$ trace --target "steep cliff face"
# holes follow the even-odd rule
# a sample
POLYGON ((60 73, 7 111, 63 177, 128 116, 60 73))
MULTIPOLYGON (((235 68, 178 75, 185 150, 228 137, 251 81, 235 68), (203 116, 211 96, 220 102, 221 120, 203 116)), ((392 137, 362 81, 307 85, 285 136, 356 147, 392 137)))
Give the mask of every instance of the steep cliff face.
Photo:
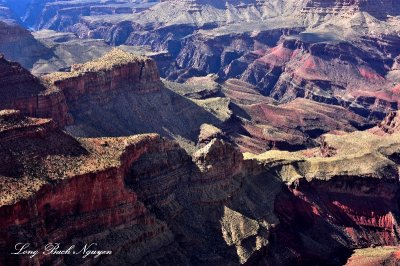
POLYGON ((40 59, 46 60, 52 57, 52 51, 35 39, 29 31, 25 29, 14 21, 4 20, 0 20, 0 53, 4 54, 7 59, 11 60, 16 61, 28 68, 31 68, 36 61, 40 59))
POLYGON ((399 191, 398 176, 398 151, 397 136, 382 137, 365 132, 359 132, 343 135, 326 135, 321 150, 307 151, 296 153, 268 152, 258 157, 272 172, 276 172, 288 186, 288 190, 283 190, 276 199, 274 210, 280 221, 275 238, 278 249, 292 254, 297 264, 308 265, 313 262, 328 263, 335 265, 340 265, 347 261, 346 254, 352 248, 365 248, 371 245, 393 246, 398 245, 399 240, 398 231, 398 195, 399 191), (331 152, 326 154, 327 146, 331 152))
POLYGON ((191 157, 175 143, 152 134, 118 138, 106 138, 76 139, 60 131, 50 120, 25 118, 16 111, 3 111, 0 115, 0 139, 2 150, 0 174, 1 186, 1 211, 0 233, 4 241, 0 243, 2 264, 18 263, 22 264, 61 263, 72 266, 81 263, 107 265, 127 262, 145 264, 229 264, 302 265, 319 264, 343 265, 354 248, 365 248, 371 245, 385 246, 398 244, 398 215, 399 211, 398 154, 400 147, 397 135, 378 136, 367 132, 325 136, 321 148, 292 153, 288 152, 272 151, 256 156, 250 154, 242 155, 235 146, 225 140, 213 139, 191 157), (84 258, 72 255, 45 256, 41 253, 31 260, 28 256, 10 256, 16 242, 30 242, 33 247, 40 249, 48 242, 59 242, 68 247, 73 244, 78 247, 89 241, 98 243, 100 249, 112 251, 112 255, 84 258))
POLYGON ((162 86, 155 61, 148 58, 135 56, 131 54, 115 49, 98 59, 81 65, 73 65, 70 72, 58 72, 47 75, 42 78, 49 86, 58 88, 63 92, 69 104, 73 104, 79 98, 85 95, 96 94, 106 94, 117 90, 130 89, 135 93, 158 92, 162 86))
POLYGON ((45 76, 41 80, 35 77, 25 69, 18 64, 9 62, 2 56, 0 59, 1 72, 0 77, 2 99, 0 104, 2 109, 9 108, 13 108, 21 110, 24 114, 36 117, 45 117, 52 118, 61 126, 71 125, 73 121, 70 111, 75 111, 81 107, 78 103, 78 99, 99 97, 105 101, 109 100, 109 95, 124 91, 128 91, 136 93, 144 93, 159 92, 163 86, 161 82, 155 62, 149 58, 141 57, 137 57, 131 54, 120 51, 114 50, 102 57, 97 61, 92 61, 86 64, 78 65, 73 65, 71 72, 55 73, 45 76))
MULTIPOLYGON (((10 169, 1 169, 2 196, 1 201, 1 236, 2 264, 28 264, 57 263, 64 262, 68 264, 83 262, 79 258, 51 257, 40 254, 34 259, 15 256, 9 256, 10 248, 8 244, 15 241, 31 242, 31 247, 42 249, 48 240, 52 242, 69 242, 74 239, 71 245, 94 237, 99 244, 107 246, 116 253, 132 245, 131 252, 135 254, 138 261, 153 248, 169 244, 173 240, 165 225, 156 219, 137 198, 137 194, 124 186, 124 178, 127 174, 131 165, 144 153, 151 151, 177 149, 172 145, 168 144, 155 135, 139 136, 122 139, 90 139, 79 142, 56 128, 47 126, 48 121, 29 119, 6 113, 1 113, 2 129, 1 136, 2 152, 2 168, 8 165, 10 169), (111 248, 110 238, 121 240, 111 248)), ((92 257, 86 261, 93 263, 98 260, 92 257)))
POLYGON ((15 108, 30 116, 52 118, 62 127, 73 124, 75 113, 82 114, 79 110, 92 107, 88 103, 112 102, 115 95, 121 96, 123 93, 144 94, 160 92, 163 87, 155 61, 145 57, 140 57, 118 50, 113 50, 96 61, 73 66, 70 72, 59 72, 47 75, 39 79, 35 77, 17 63, 12 63, 1 57, 0 62, 1 71, 0 78, 2 100, 0 104, 1 108, 15 108))
POLYGON ((59 90, 49 91, 42 85, 39 79, 33 76, 30 72, 23 68, 17 63, 8 62, 1 54, 0 59, 0 92, 1 96, 0 105, 1 109, 8 109, 12 108, 21 110, 23 114, 36 117, 42 117, 53 118, 61 127, 71 123, 72 121, 71 115, 69 114, 64 95, 59 90))
MULTIPOLYGON (((2 264, 22 264, 64 263, 68 265, 82 263, 119 264, 129 259, 130 263, 154 263, 164 261, 167 256, 173 258, 167 263, 186 263, 198 255, 188 251, 198 246, 179 246, 174 237, 183 233, 184 241, 194 239, 189 230, 191 221, 186 218, 194 211, 189 207, 194 202, 201 205, 219 204, 227 199, 233 191, 229 192, 225 187, 230 186, 237 191, 239 183, 233 181, 233 175, 238 175, 241 163, 240 153, 231 146, 215 140, 205 150, 211 149, 214 157, 205 155, 201 163, 212 165, 217 157, 221 159, 225 156, 234 156, 230 164, 237 171, 225 172, 218 164, 219 181, 213 180, 217 172, 213 169, 202 169, 207 178, 201 178, 196 166, 184 150, 174 143, 162 139, 156 135, 142 135, 120 138, 83 139, 77 140, 62 132, 49 120, 25 118, 16 111, 5 111, 0 114, 2 155, 1 182, 1 204, 0 211, 5 218, 0 221, 2 264), (103 249, 113 251, 113 256, 89 257, 85 259, 73 255, 47 256, 40 254, 33 259, 25 256, 11 256, 14 241, 30 242, 32 247, 42 250, 48 241, 78 245, 93 240, 103 249), (225 193, 219 194, 223 188, 225 193)), ((198 212, 192 213, 197 217, 195 226, 207 233, 212 233, 198 219, 203 220, 198 212)), ((213 227, 218 228, 219 224, 217 219, 213 218, 213 227)), ((203 235, 200 239, 202 243, 210 243, 203 235)), ((205 246, 205 252, 210 249, 205 246)), ((221 258, 217 260, 227 261, 221 258)))
POLYGON ((170 138, 181 140, 189 146, 195 147, 200 126, 204 123, 220 124, 221 122, 218 117, 195 102, 176 93, 161 81, 155 61, 146 57, 137 56, 118 50, 113 50, 97 60, 88 62, 84 64, 72 66, 71 71, 54 73, 46 75, 41 78, 50 91, 59 90, 65 97, 68 108, 74 119, 74 123, 66 128, 74 136, 88 137, 111 136, 125 136, 134 134, 154 132, 170 138))
POLYGON ((386 78, 390 71, 388 67, 394 63, 393 55, 397 55, 399 51, 395 42, 385 42, 385 49, 390 52, 382 54, 378 47, 373 49, 374 42, 359 43, 357 46, 343 41, 332 35, 321 33, 301 33, 297 36, 282 37, 275 47, 256 48, 251 54, 246 54, 234 60, 226 66, 220 75, 227 78, 235 77, 256 85, 263 94, 270 96, 281 102, 290 102, 297 98, 305 98, 331 105, 340 105, 360 115, 379 122, 390 110, 397 110, 398 100, 398 95, 391 90, 394 83, 386 78), (366 57, 365 51, 373 48, 366 57))

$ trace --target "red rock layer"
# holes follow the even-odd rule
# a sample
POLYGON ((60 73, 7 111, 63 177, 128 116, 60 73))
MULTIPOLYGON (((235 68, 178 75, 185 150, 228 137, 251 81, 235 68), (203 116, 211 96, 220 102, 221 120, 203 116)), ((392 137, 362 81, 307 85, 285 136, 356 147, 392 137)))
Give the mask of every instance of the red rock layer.
POLYGON ((399 133, 400 131, 400 113, 398 112, 390 112, 386 118, 378 125, 378 128, 383 131, 383 132, 388 134, 399 133))
MULTIPOLYGON (((148 58, 115 65, 112 63, 108 66, 101 67, 95 70, 82 69, 86 65, 73 65, 70 73, 61 73, 59 78, 57 73, 42 77, 46 83, 50 83, 50 86, 59 89, 65 96, 67 103, 72 108, 79 107, 75 105, 76 101, 83 96, 97 95, 107 100, 107 93, 114 92, 127 89, 135 93, 159 92, 162 87, 162 85, 155 61, 148 58)), ((127 53, 119 52, 123 56, 127 53)))
MULTIPOLYGON (((158 92, 163 87, 155 61, 148 58, 144 58, 136 60, 133 56, 131 61, 127 60, 120 64, 111 61, 109 65, 105 64, 95 70, 79 69, 86 65, 73 65, 71 73, 56 73, 44 77, 42 81, 35 77, 25 69, 16 63, 8 62, 2 55, 0 58, 0 109, 16 109, 21 110, 24 115, 35 117, 41 117, 52 118, 59 126, 64 127, 73 123, 73 118, 69 112, 72 110, 81 108, 76 104, 77 100, 91 95, 106 102, 108 98, 108 94, 112 92, 116 93, 127 90, 138 93, 158 92)), ((132 55, 121 52, 123 57, 132 55)))
MULTIPOLYGON (((138 201, 136 193, 125 186, 125 178, 131 165, 146 152, 151 151, 155 152, 162 150, 166 151, 174 147, 164 142, 154 134, 143 138, 127 147, 120 157, 120 166, 78 175, 44 185, 34 195, 10 205, 4 205, 0 207, 0 236, 2 240, 0 247, 3 253, 0 260, 0 265, 41 265, 46 263, 62 263, 63 257, 39 255, 32 260, 23 256, 9 256, 13 246, 9 244, 20 241, 28 242, 38 249, 42 249, 46 243, 67 243, 74 238, 81 239, 92 235, 97 242, 102 238, 101 233, 111 229, 119 230, 125 228, 137 226, 144 226, 139 234, 130 233, 130 238, 109 248, 116 252, 128 241, 128 245, 136 245, 162 234, 166 228, 164 224, 156 223, 155 217, 148 212, 142 203, 138 201)), ((39 136, 23 136, 33 140, 39 136)), ((11 141, 2 139, 0 141, 11 141)))
POLYGON ((342 263, 346 260, 349 249, 356 248, 365 248, 372 245, 379 246, 391 246, 398 245, 400 240, 397 234, 399 228, 397 221, 398 206, 397 205, 399 188, 397 182, 384 181, 377 181, 354 177, 342 178, 338 177, 330 181, 301 181, 289 188, 290 193, 281 193, 275 204, 275 211, 282 223, 277 231, 277 238, 286 248, 291 249, 298 257, 298 263, 306 265, 312 261, 329 261, 331 257, 332 263, 342 263), (335 251, 336 253, 325 253, 335 251))
POLYGON ((23 114, 34 117, 52 118, 61 126, 69 125, 72 121, 71 117, 68 113, 68 109, 65 100, 64 95, 58 91, 48 92, 45 87, 41 84, 39 79, 33 76, 30 72, 23 68, 17 63, 9 62, 0 54, 0 109, 16 109, 21 110, 23 114))

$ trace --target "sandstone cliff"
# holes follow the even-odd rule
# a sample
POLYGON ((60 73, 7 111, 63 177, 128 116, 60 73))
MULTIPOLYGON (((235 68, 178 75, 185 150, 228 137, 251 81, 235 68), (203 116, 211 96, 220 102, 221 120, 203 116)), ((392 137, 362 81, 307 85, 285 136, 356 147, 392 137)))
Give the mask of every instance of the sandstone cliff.
POLYGON ((0 115, 0 141, 2 148, 0 175, 1 185, 1 214, 0 233, 3 240, 0 244, 2 264, 22 264, 61 263, 72 265, 83 263, 104 265, 130 263, 150 264, 159 263, 170 265, 195 263, 201 265, 220 264, 259 263, 267 265, 308 265, 317 263, 344 264, 353 249, 377 245, 381 246, 396 245, 400 242, 398 235, 398 170, 400 142, 397 134, 383 137, 363 132, 324 136, 321 148, 296 152, 271 151, 258 156, 247 154, 243 157, 236 147, 225 140, 213 139, 191 157, 175 143, 165 140, 154 134, 115 138, 76 139, 62 132, 50 120, 27 118, 15 111, 3 111, 0 115), (96 241, 103 249, 112 250, 113 254, 82 260, 78 257, 69 255, 51 256, 38 256, 32 261, 27 256, 13 257, 10 253, 15 241, 32 243, 33 247, 42 248, 48 241, 79 245, 88 241, 96 241))
POLYGON ((96 94, 103 94, 110 93, 116 90, 130 89, 134 93, 159 91, 162 86, 155 61, 145 57, 136 56, 132 54, 124 52, 121 50, 115 49, 98 59, 82 64, 73 65, 70 72, 58 72, 43 76, 42 79, 49 87, 54 87, 61 90, 64 94, 68 103, 73 104, 81 97, 85 95, 96 94))
MULTIPOLYGON (((19 264, 39 265, 45 263, 81 263, 80 258, 47 257, 42 254, 32 260, 28 258, 9 256, 10 250, 8 243, 15 241, 27 241, 37 248, 42 248, 48 240, 54 242, 71 242, 76 244, 80 241, 86 241, 93 237, 103 245, 107 245, 116 253, 131 245, 130 250, 137 260, 152 250, 155 245, 168 245, 173 240, 164 223, 157 220, 137 198, 137 194, 124 186, 124 179, 133 163, 144 153, 160 149, 165 151, 176 148, 154 135, 138 136, 121 139, 90 139, 79 142, 67 134, 63 133, 48 120, 32 119, 24 118, 14 111, 1 112, 1 143, 2 147, 1 188, 1 239, 2 265, 19 264), (120 235, 120 245, 113 245, 111 240, 120 235)), ((97 260, 92 257, 88 261, 93 263, 97 260)))
POLYGON ((18 64, 10 62, 1 57, 0 61, 1 75, 0 73, 1 95, 0 108, 13 108, 21 110, 24 114, 36 117, 44 117, 51 118, 62 127, 73 124, 74 120, 73 114, 85 104, 84 100, 96 98, 102 101, 110 101, 111 95, 123 92, 134 93, 141 93, 160 92, 162 85, 155 62, 149 58, 136 56, 119 50, 113 50, 97 60, 82 64, 72 66, 71 72, 58 72, 50 74, 38 79, 18 64))
POLYGON ((12 108, 21 110, 23 114, 36 117, 49 118, 53 118, 61 127, 71 123, 72 121, 71 115, 69 114, 64 95, 58 90, 49 91, 41 83, 39 79, 33 76, 30 72, 23 68, 17 63, 10 62, 5 59, 4 56, 0 55, 0 109, 8 109, 12 108))
POLYGON ((277 241, 282 240, 286 243, 278 245, 283 249, 288 249, 299 257, 297 263, 308 265, 311 260, 323 261, 326 257, 328 250, 335 251, 331 254, 329 263, 333 265, 345 263, 339 260, 349 251, 343 247, 365 248, 371 245, 386 246, 398 245, 398 202, 398 161, 399 151, 398 136, 380 137, 367 132, 357 132, 343 135, 326 135, 320 150, 303 151, 298 153, 275 152, 271 151, 257 157, 267 167, 287 184, 289 194, 281 193, 275 202, 275 212, 281 222, 277 234, 277 241), (328 146, 331 151, 328 155, 326 152, 328 146), (339 261, 332 261, 334 257, 339 261))
MULTIPOLYGON (((5 20, 1 19, 1 13, 0 15, 0 53, 4 54, 7 59, 19 62, 22 65, 27 68, 32 68, 35 62, 40 59, 45 60, 51 58, 53 52, 47 47, 34 38, 31 32, 24 28, 20 25, 13 21, 5 20)), ((1 5, 0 8, 1 11, 1 5)))

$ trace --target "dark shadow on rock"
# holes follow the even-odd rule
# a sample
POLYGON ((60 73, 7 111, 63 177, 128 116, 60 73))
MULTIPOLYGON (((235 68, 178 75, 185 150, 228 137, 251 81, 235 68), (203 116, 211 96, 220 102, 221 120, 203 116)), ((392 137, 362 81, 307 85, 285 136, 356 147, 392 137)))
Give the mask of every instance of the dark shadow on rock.
POLYGON ((165 137, 171 137, 180 136, 196 143, 200 126, 204 123, 219 125, 222 122, 215 116, 190 100, 164 87, 160 92, 144 93, 139 94, 128 90, 110 93, 107 95, 89 95, 82 97, 75 103, 69 106, 75 122, 73 133, 78 136, 92 137, 117 136, 125 136, 144 133, 157 133, 165 137))

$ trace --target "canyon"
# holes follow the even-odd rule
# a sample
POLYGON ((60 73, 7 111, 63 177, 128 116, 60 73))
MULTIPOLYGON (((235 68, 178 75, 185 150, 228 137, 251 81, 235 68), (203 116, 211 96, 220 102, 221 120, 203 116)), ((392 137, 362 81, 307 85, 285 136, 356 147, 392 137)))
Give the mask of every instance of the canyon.
POLYGON ((70 71, 47 74, 38 78, 32 75, 18 64, 9 62, 3 58, 4 76, 0 81, 4 101, 0 104, 1 108, 15 108, 21 110, 23 114, 43 118, 52 118, 58 125, 77 137, 126 136, 134 134, 154 132, 176 140, 192 152, 197 143, 202 124, 210 124, 222 129, 244 152, 249 151, 258 153, 274 148, 290 150, 317 146, 316 138, 322 134, 335 130, 350 132, 375 126, 366 119, 343 108, 315 102, 300 98, 290 103, 278 105, 276 101, 259 93, 255 86, 239 80, 231 79, 221 85, 216 82, 213 76, 202 78, 193 78, 182 84, 160 79, 156 61, 148 57, 139 56, 115 48, 98 59, 81 64, 72 65, 70 71), (9 94, 9 90, 15 90, 14 94, 9 94))
POLYGON ((213 138, 191 156, 177 144, 153 134, 113 138, 75 138, 59 129, 50 119, 24 117, 19 111, 7 110, 0 112, 1 172, 1 208, 2 217, 0 225, 2 264, 39 265, 44 263, 74 265, 85 262, 103 265, 118 264, 194 264, 198 265, 246 263, 268 265, 308 265, 315 263, 338 265, 345 262, 353 249, 374 246, 393 246, 398 244, 399 150, 400 146, 398 132, 383 137, 369 132, 359 132, 324 135, 319 148, 295 152, 271 151, 258 155, 247 153, 243 155, 235 145, 222 138, 213 138), (112 250, 113 256, 87 257, 85 261, 75 256, 37 256, 32 260, 27 257, 10 255, 15 241, 30 243, 40 251, 48 243, 59 243, 78 246, 93 240, 105 250, 112 250))
MULTIPOLYGON (((272 97, 280 103, 286 103, 298 98, 304 98, 321 103, 343 107, 376 123, 383 119, 387 113, 398 109, 399 95, 396 89, 399 83, 399 23, 400 7, 392 1, 316 1, 232 1, 227 5, 221 2, 198 1, 163 1, 159 3, 136 3, 147 7, 134 12, 116 13, 112 4, 107 7, 111 10, 104 13, 96 11, 103 3, 91 2, 77 3, 73 0, 64 3, 40 1, 45 7, 39 17, 45 21, 33 23, 37 29, 71 32, 95 45, 103 47, 101 52, 94 53, 78 63, 94 59, 109 51, 108 46, 148 47, 149 51, 140 51, 140 54, 152 56, 157 62, 162 78, 182 83, 195 76, 218 75, 219 82, 236 79, 252 84, 265 96, 272 97), (101 38, 105 43, 92 42, 101 38)), ((24 64, 28 69, 33 69, 35 74, 45 74, 46 70, 41 67, 53 59, 47 58, 35 67, 24 64)), ((55 64, 61 69, 80 59, 76 58, 67 62, 55 64)), ((64 52, 59 52, 56 57, 65 58, 64 52)), ((55 71, 57 67, 53 66, 47 73, 55 71)), ((77 49, 92 50, 83 46, 77 49)), ((55 34, 43 31, 43 35, 55 34)), ((123 1, 117 5, 128 5, 123 1)), ((66 48, 68 53, 72 53, 70 48, 66 48)), ((20 59, 9 56, 12 60, 20 59)), ((42 45, 47 43, 39 40, 42 45)))
MULTIPOLYGON (((26 89, 12 96, 23 98, 22 105, 2 107, 21 109, 0 111, 1 175, 1 222, 0 226, 2 259, 1 264, 40 265, 44 263, 74 265, 84 263, 105 265, 116 264, 221 264, 308 265, 315 263, 337 265, 344 264, 354 249, 376 246, 393 246, 398 244, 398 213, 399 139, 396 113, 391 113, 377 126, 366 132, 348 128, 349 134, 337 128, 317 139, 312 147, 293 152, 274 150, 263 152, 251 146, 245 150, 242 142, 226 129, 235 127, 242 108, 256 119, 259 112, 251 113, 249 108, 260 105, 268 113, 266 125, 290 126, 296 118, 284 114, 294 108, 304 108, 306 118, 312 110, 317 113, 328 112, 326 125, 334 125, 328 118, 339 111, 328 106, 301 99, 302 103, 277 107, 251 85, 239 80, 231 80, 219 88, 211 76, 204 78, 193 78, 183 85, 161 80, 154 60, 115 49, 98 60, 72 66, 70 72, 57 72, 37 78, 17 64, 3 60, 3 68, 16 71, 5 76, 14 78, 3 82, 23 89, 25 84, 37 84, 37 91, 30 90, 31 95, 26 95, 26 89), (137 102, 150 101, 139 107, 144 112, 153 112, 160 103, 155 101, 164 91, 162 115, 178 116, 176 113, 165 114, 172 106, 186 104, 185 115, 192 108, 191 118, 193 127, 188 133, 188 140, 196 133, 200 138, 191 145, 172 134, 163 136, 176 139, 178 143, 154 134, 131 135, 139 132, 115 132, 119 117, 101 120, 109 106, 114 106, 111 112, 127 113, 118 100, 120 96, 137 102), (10 256, 15 241, 32 244, 35 249, 43 250, 47 243, 81 246, 94 239, 104 250, 112 250, 112 256, 82 258, 70 255, 56 256, 39 255, 33 259, 25 256, 10 256), (20 107, 30 105, 29 97, 35 97, 34 93, 49 95, 62 95, 64 110, 38 118, 28 118, 24 114, 39 117, 36 113, 20 107), (224 123, 213 123, 207 105, 225 100, 231 102, 227 107, 231 113, 224 123), (73 137, 81 133, 92 138, 73 137), (289 120, 273 119, 275 114, 289 120), (200 89, 192 84, 204 84, 200 89), (66 124, 64 116, 71 118, 66 124)), ((303 118, 306 126, 325 125, 321 117, 315 120, 303 118)), ((362 125, 366 120, 349 112, 348 116, 362 125)), ((174 130, 174 121, 168 118, 162 125, 174 130)), ((141 123, 149 125, 156 124, 148 115, 141 123)), ((139 130, 127 123, 120 127, 124 130, 139 130)), ((175 129, 183 135, 183 127, 175 129)), ((339 114, 348 112, 343 107, 339 114)), ((350 123, 344 120, 342 126, 350 123)), ((282 128, 275 133, 282 134, 282 128)))
POLYGON ((399 265, 400 166, 400 4, 393 0, 251 0, 235 1, 187 0, 150 1, 134 0, 103 1, 49 0, 0 1, 0 265, 314 265, 399 265), (108 254, 84 257, 76 254, 46 255, 43 251, 48 243, 60 243, 63 249, 73 246, 76 252, 91 243, 108 254), (41 251, 33 257, 13 254, 17 243, 29 243, 30 249, 41 251))

